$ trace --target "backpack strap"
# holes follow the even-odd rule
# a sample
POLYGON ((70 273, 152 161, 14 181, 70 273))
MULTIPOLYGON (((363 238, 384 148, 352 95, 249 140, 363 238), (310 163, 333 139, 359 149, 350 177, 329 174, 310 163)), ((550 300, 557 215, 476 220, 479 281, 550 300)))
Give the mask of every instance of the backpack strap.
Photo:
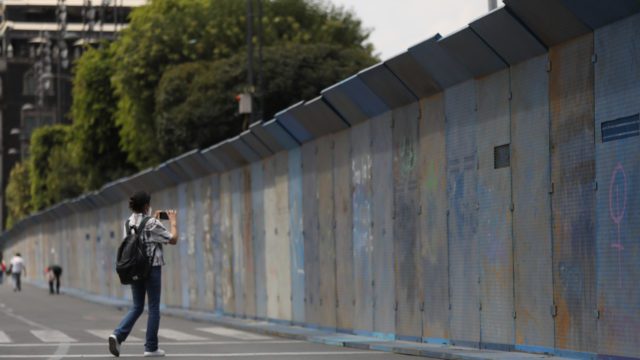
POLYGON ((147 222, 152 218, 148 216, 146 216, 146 218, 145 216, 138 227, 137 226, 136 233, 138 233, 144 230, 145 227, 147 222))

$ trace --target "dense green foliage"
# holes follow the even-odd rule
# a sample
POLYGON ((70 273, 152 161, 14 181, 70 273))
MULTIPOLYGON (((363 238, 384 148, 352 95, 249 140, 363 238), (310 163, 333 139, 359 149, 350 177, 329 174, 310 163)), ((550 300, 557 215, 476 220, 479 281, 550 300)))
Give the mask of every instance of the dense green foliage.
MULTIPOLYGON (((199 60, 217 60, 243 54, 246 44, 246 2, 234 0, 164 0, 152 1, 150 5, 133 11, 130 25, 115 44, 115 71, 114 78, 119 99, 116 119, 118 125, 122 127, 122 144, 130 161, 140 168, 155 164, 161 157, 157 150, 156 125, 151 115, 156 108, 156 89, 165 70, 172 65, 199 60)), ((310 44, 322 43, 335 44, 345 48, 360 48, 371 54, 371 48, 365 49, 363 43, 369 34, 361 28, 360 22, 350 13, 334 9, 315 1, 291 0, 264 0, 264 46, 287 43, 310 44)), ((242 62, 235 62, 242 68, 242 62)))
POLYGON ((10 173, 8 183, 5 194, 8 211, 6 222, 6 227, 10 228, 20 219, 28 215, 31 210, 31 194, 29 172, 29 168, 19 161, 12 169, 10 173))
POLYGON ((121 150, 119 142, 119 127, 116 126, 114 117, 117 101, 111 81, 113 73, 112 56, 111 48, 106 46, 86 51, 76 64, 75 71, 75 78, 73 91, 74 97, 71 112, 73 120, 73 132, 70 147, 72 154, 72 158, 82 175, 82 185, 84 190, 95 190, 105 183, 126 175, 135 169, 128 163, 125 152, 121 150))
POLYGON ((43 209, 65 199, 77 196, 82 192, 81 181, 81 176, 74 162, 70 159, 69 142, 72 136, 72 128, 68 125, 54 125, 41 127, 35 130, 32 135, 29 150, 29 177, 31 188, 31 208, 36 211, 43 209))
MULTIPOLYGON (((129 25, 114 42, 87 49, 75 65, 73 85, 72 125, 47 126, 33 132, 30 147, 30 156, 12 175, 7 188, 7 202, 12 223, 31 211, 37 211, 85 191, 97 189, 108 182, 195 148, 202 148, 239 133, 244 119, 238 116, 235 96, 247 88, 246 59, 247 2, 236 0, 151 0, 149 4, 132 11, 129 25)), ((298 101, 312 99, 324 88, 376 62, 372 46, 366 43, 369 33, 352 13, 335 8, 320 0, 262 0, 264 37, 264 119, 298 101)), ((257 1, 254 0, 254 21, 257 34, 257 1)))
MULTIPOLYGON (((235 95, 242 92, 243 81, 246 77, 245 55, 237 55, 231 58, 210 62, 192 62, 174 66, 165 71, 157 89, 156 100, 155 122, 159 151, 163 159, 171 158, 194 148, 202 148, 216 143, 232 133, 239 133, 243 118, 237 114, 237 103, 233 100, 235 95)), ((318 95, 322 89, 332 84, 338 79, 344 78, 372 64, 371 56, 363 49, 348 49, 335 45, 303 45, 293 44, 284 46, 274 46, 265 49, 263 62, 265 89, 265 118, 269 118, 279 111, 302 99, 310 99, 318 95)))

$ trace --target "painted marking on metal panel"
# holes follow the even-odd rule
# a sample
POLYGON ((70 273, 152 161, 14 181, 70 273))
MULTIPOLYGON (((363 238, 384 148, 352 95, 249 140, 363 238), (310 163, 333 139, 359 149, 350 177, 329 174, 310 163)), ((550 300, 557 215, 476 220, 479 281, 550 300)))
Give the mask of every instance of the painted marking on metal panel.
POLYGON ((77 340, 71 337, 60 331, 56 330, 31 330, 30 332, 36 337, 43 342, 50 343, 60 343, 77 342, 77 340))
POLYGON ((222 327, 207 327, 205 328, 197 328, 197 330, 220 336, 232 338, 240 340, 271 340, 275 338, 248 332, 222 327))

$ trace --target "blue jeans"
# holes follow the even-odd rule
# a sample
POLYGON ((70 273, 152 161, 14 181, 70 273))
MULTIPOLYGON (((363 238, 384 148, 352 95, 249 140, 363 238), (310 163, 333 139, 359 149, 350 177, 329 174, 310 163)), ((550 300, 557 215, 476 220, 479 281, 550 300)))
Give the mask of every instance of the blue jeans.
POLYGON ((149 277, 145 281, 137 282, 131 285, 133 301, 133 306, 125 316, 114 332, 119 343, 124 342, 130 333, 135 323, 144 310, 145 292, 148 296, 148 318, 146 336, 145 351, 156 351, 158 347, 158 333, 160 318, 160 314, 159 310, 161 290, 161 266, 154 266, 150 272, 149 277))

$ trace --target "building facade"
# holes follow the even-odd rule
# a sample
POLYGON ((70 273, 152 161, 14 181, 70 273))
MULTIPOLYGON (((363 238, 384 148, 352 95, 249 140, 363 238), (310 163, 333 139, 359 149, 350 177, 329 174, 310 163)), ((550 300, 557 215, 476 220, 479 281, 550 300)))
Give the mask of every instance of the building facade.
POLYGON ((0 2, 0 154, 1 224, 3 228, 6 217, 5 191, 11 169, 19 161, 28 157, 28 144, 32 132, 40 126, 58 123, 71 123, 69 112, 72 100, 71 96, 73 65, 86 46, 97 46, 101 40, 113 39, 116 33, 124 27, 132 8, 144 4, 145 0, 5 0, 0 2))

